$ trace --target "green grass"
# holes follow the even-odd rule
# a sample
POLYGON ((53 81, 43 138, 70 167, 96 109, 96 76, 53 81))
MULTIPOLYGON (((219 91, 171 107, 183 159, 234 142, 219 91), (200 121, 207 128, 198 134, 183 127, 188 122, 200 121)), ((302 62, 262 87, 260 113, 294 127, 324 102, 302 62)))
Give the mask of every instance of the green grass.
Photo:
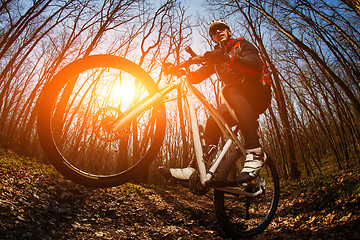
POLYGON ((7 172, 15 174, 29 174, 30 172, 34 175, 39 175, 52 176, 56 174, 56 170, 52 166, 44 164, 36 159, 18 155, 18 154, 10 150, 5 150, 0 148, 0 154, 1 172, 7 172))
POLYGON ((304 204, 303 208, 307 211, 323 211, 332 212, 342 216, 350 212, 360 211, 360 168, 353 168, 352 170, 344 171, 327 171, 327 175, 319 175, 312 177, 303 178, 297 181, 282 181, 282 192, 286 194, 288 198, 297 199, 301 199, 304 204))

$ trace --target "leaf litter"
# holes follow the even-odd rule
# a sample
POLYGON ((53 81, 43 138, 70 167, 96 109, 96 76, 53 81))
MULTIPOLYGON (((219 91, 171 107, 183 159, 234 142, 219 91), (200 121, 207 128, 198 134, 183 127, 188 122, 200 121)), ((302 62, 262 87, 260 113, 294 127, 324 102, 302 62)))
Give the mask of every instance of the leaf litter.
MULTIPOLYGON (((226 239, 216 221, 212 200, 205 196, 195 196, 184 187, 171 185, 162 186, 128 183, 114 188, 96 189, 83 187, 65 179, 51 167, 37 162, 32 159, 22 158, 13 153, 3 151, 0 155, 0 239, 153 239, 226 239)), ((283 182, 281 198, 276 216, 266 231, 252 239, 360 239, 360 220, 359 216, 360 196, 360 171, 338 173, 327 177, 309 179, 296 182, 283 182)))

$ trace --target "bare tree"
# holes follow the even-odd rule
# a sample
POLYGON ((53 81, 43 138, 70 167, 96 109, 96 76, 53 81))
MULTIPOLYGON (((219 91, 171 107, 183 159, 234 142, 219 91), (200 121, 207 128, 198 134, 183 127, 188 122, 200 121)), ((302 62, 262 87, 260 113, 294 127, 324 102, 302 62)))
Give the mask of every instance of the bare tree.
POLYGON ((355 11, 356 11, 357 14, 360 15, 360 4, 358 0, 343 0, 344 4, 345 3, 355 11))

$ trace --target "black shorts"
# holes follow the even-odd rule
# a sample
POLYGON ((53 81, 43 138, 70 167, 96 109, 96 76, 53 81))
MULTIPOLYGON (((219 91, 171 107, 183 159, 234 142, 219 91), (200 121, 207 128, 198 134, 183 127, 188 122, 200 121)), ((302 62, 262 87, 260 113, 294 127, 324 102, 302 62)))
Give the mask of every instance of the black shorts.
POLYGON ((227 102, 231 105, 231 101, 236 101, 236 99, 230 99, 236 96, 230 92, 236 91, 236 93, 241 95, 245 97, 251 105, 255 113, 259 115, 265 111, 269 106, 271 101, 271 89, 269 85, 263 84, 259 81, 248 81, 250 82, 236 83, 231 83, 224 86, 221 93, 227 102))

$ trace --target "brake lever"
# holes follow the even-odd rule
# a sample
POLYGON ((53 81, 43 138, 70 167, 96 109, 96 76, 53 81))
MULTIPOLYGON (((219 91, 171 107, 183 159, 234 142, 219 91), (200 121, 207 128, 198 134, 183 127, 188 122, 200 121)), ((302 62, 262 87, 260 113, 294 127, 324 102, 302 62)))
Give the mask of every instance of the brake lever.
POLYGON ((172 67, 173 69, 174 65, 170 63, 163 63, 162 66, 162 70, 166 75, 170 74, 171 70, 172 67))
POLYGON ((185 51, 191 55, 191 59, 190 57, 189 62, 192 64, 200 64, 204 63, 205 59, 203 56, 199 55, 198 55, 194 52, 190 46, 189 46, 185 48, 185 51))
POLYGON ((191 55, 191 57, 195 57, 198 55, 192 50, 193 49, 189 46, 185 48, 185 51, 191 55))
POLYGON ((205 60, 204 56, 198 55, 192 50, 190 46, 189 46, 185 48, 185 51, 191 55, 191 58, 188 60, 178 65, 173 65, 169 63, 163 63, 162 69, 165 74, 172 74, 173 71, 177 69, 186 68, 188 69, 189 66, 193 64, 203 64, 205 60))

